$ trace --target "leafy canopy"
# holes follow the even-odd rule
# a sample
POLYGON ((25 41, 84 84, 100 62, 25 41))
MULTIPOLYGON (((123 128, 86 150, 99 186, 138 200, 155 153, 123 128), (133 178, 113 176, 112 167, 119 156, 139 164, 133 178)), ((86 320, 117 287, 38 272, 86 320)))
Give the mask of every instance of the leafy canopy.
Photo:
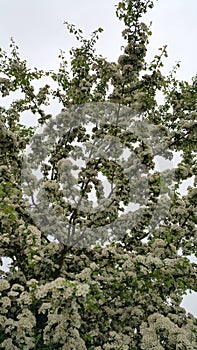
POLYGON ((0 50, 0 91, 3 99, 16 92, 21 94, 18 99, 13 99, 8 107, 0 106, 0 144, 1 148, 0 167, 0 255, 11 259, 9 271, 2 271, 0 282, 0 348, 8 350, 23 349, 61 349, 100 350, 117 349, 122 350, 147 349, 195 349, 196 319, 179 305, 187 291, 196 291, 196 265, 187 258, 192 254, 196 255, 196 205, 197 201, 196 180, 196 114, 197 78, 193 78, 191 83, 176 80, 176 66, 167 77, 162 74, 163 62, 168 53, 165 45, 149 64, 146 60, 147 45, 151 30, 142 20, 143 15, 154 6, 152 0, 121 0, 116 7, 116 15, 124 24, 123 37, 126 43, 117 62, 109 62, 95 51, 95 45, 103 29, 95 30, 89 39, 84 39, 82 30, 65 22, 69 32, 75 35, 79 45, 70 50, 70 59, 61 51, 58 72, 29 69, 26 61, 20 58, 18 47, 12 39, 10 47, 11 53, 0 50), (21 123, 21 115, 27 111, 35 116, 35 127, 27 127, 21 123), (52 99, 58 100, 60 112, 56 118, 45 112, 52 99), (178 154, 181 159, 175 167, 167 166, 164 170, 158 169, 157 164, 160 158, 171 164, 173 157, 178 154), (180 191, 180 185, 189 178, 191 184, 184 195, 180 191), (160 90, 164 103, 158 103, 157 95, 160 90), (41 86, 37 93, 35 87, 38 81, 41 86))

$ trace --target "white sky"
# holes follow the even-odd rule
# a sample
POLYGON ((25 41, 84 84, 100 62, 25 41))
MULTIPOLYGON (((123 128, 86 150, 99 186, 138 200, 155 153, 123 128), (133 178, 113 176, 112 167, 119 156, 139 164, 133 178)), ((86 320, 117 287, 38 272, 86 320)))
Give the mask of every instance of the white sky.
MULTIPOLYGON (((7 50, 11 36, 13 37, 21 50, 22 56, 28 60, 32 66, 36 66, 51 69, 57 67, 57 57, 60 49, 68 51, 71 46, 75 44, 73 37, 68 34, 63 23, 65 20, 83 29, 87 35, 92 31, 101 26, 104 30, 97 48, 103 55, 111 60, 115 60, 120 53, 119 49, 122 44, 121 33, 122 26, 115 15, 115 5, 119 0, 101 0, 97 1, 93 0, 28 0, 0 0, 0 46, 7 50)), ((181 61, 181 67, 179 73, 179 78, 189 80, 196 72, 196 60, 197 50, 196 43, 197 23, 196 19, 197 15, 197 0, 157 0, 154 9, 149 11, 147 16, 148 22, 153 21, 152 29, 153 33, 150 42, 148 58, 151 59, 161 46, 167 44, 168 46, 169 57, 166 61, 167 70, 170 70, 175 61, 181 61)))
MULTIPOLYGON (((112 61, 116 60, 120 53, 120 47, 123 43, 121 36, 122 25, 115 16, 115 5, 119 0, 54 0, 0 0, 0 47, 7 51, 9 48, 10 39, 12 36, 20 49, 21 55, 23 59, 27 59, 31 67, 47 69, 55 69, 58 65, 58 60, 57 58, 60 48, 66 52, 76 43, 73 37, 67 32, 63 22, 67 21, 84 30, 85 34, 88 34, 99 27, 104 29, 97 46, 98 50, 102 55, 112 61)), ((155 6, 146 17, 148 23, 153 21, 152 30, 153 34, 150 40, 148 56, 148 60, 152 59, 154 55, 158 53, 157 49, 167 43, 169 56, 165 61, 165 72, 170 71, 176 61, 181 61, 181 67, 178 72, 179 79, 190 80, 197 72, 197 48, 196 44, 197 24, 197 0, 159 0, 155 2, 155 6)), ((197 299, 195 293, 185 298, 183 305, 189 311, 197 315, 197 299)))

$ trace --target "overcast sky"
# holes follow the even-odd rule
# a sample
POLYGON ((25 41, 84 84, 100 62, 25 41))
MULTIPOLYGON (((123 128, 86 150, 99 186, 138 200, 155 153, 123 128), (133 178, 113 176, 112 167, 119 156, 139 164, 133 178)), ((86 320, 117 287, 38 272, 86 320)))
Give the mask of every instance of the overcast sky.
MULTIPOLYGON (((45 69, 56 69, 58 65, 58 60, 57 58, 60 48, 66 52, 76 43, 74 39, 67 31, 63 22, 67 21, 84 30, 87 35, 100 26, 104 29, 97 46, 98 52, 108 59, 114 61, 121 54, 120 47, 123 43, 121 36, 122 25, 115 16, 115 5, 119 1, 111 0, 20 0, 0 0, 0 47, 7 51, 9 46, 11 36, 20 48, 22 58, 27 60, 30 66, 45 69)), ((181 61, 181 67, 178 72, 179 79, 190 80, 197 72, 197 48, 196 44, 197 26, 197 0, 159 0, 155 2, 155 8, 149 12, 145 19, 148 24, 152 20, 152 30, 153 34, 150 40, 148 56, 148 60, 151 60, 160 46, 167 45, 169 56, 167 59, 164 71, 167 72, 171 70, 176 61, 181 61)), ((184 299, 184 307, 197 316, 197 299, 195 293, 184 299)))
MULTIPOLYGON (((7 50, 10 41, 10 37, 13 37, 19 46, 23 57, 28 59, 31 65, 40 67, 54 69, 57 65, 57 57, 60 49, 68 51, 71 46, 75 44, 73 37, 67 33, 66 28, 63 24, 65 20, 83 29, 87 35, 100 26, 104 28, 98 47, 98 51, 111 60, 115 60, 120 53, 120 47, 123 42, 121 38, 121 30, 122 26, 115 15, 115 5, 119 0, 54 0, 0 0, 0 46, 7 50)), ((163 45, 168 44, 169 57, 166 61, 166 71, 171 69, 175 61, 181 61, 181 67, 179 73, 179 78, 189 80, 196 72, 196 63, 197 49, 196 45, 197 23, 197 0, 157 0, 154 9, 149 11, 147 18, 147 22, 153 21, 152 29, 153 33, 150 42, 148 57, 150 59, 157 53, 157 49, 163 45)))

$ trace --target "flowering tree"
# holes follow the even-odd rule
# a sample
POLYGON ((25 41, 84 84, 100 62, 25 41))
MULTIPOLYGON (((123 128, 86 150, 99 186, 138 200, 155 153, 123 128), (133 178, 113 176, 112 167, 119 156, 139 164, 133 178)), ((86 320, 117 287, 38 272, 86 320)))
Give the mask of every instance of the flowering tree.
POLYGON ((167 77, 161 73, 164 58, 167 54, 165 45, 149 64, 145 60, 150 29, 147 25, 141 22, 141 18, 154 3, 150 0, 121 0, 116 7, 116 16, 124 22, 125 28, 122 34, 126 42, 123 52, 117 62, 110 62, 95 53, 95 47, 101 28, 94 32, 90 39, 84 39, 82 31, 67 23, 68 30, 76 35, 79 45, 70 51, 70 64, 66 61, 64 53, 59 54, 61 62, 58 72, 51 71, 31 70, 20 57, 15 42, 11 42, 11 56, 0 50, 0 90, 3 98, 19 91, 22 97, 13 101, 8 108, 0 107, 1 138, 0 181, 1 208, 0 237, 0 255, 11 259, 9 271, 1 271, 0 288, 0 348, 8 350, 25 349, 135 350, 140 349, 195 349, 196 319, 179 305, 187 290, 196 291, 196 265, 187 258, 196 252, 196 107, 197 79, 193 78, 192 83, 178 81, 175 76, 177 66, 167 77), (58 99, 61 113, 55 118, 45 112, 45 106, 50 105, 50 98, 58 99), (20 118, 25 110, 35 114, 35 128, 29 128, 22 124, 20 118), (175 167, 170 166, 162 170, 156 168, 159 159, 171 161, 178 151, 181 159, 175 167), (192 179, 186 195, 180 194, 180 184, 186 179, 192 179), (34 87, 35 81, 44 79, 53 82, 41 87, 36 94, 34 87), (162 91, 164 102, 159 104, 156 97, 158 91, 162 91))

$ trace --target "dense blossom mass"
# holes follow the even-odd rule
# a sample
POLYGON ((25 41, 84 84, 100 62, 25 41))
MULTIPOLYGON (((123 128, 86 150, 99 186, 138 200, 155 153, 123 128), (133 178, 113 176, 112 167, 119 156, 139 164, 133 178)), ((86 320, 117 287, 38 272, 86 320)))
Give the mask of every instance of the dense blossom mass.
POLYGON ((12 259, 8 271, 1 270, 0 289, 0 349, 11 350, 25 349, 106 350, 197 350, 196 341, 197 326, 195 317, 180 306, 184 295, 189 291, 197 291, 196 276, 196 264, 190 261, 189 256, 196 253, 196 235, 197 211, 196 124, 197 76, 190 82, 176 80, 176 65, 167 76, 162 73, 163 62, 168 53, 165 45, 149 64, 146 60, 147 45, 151 30, 142 20, 143 15, 154 6, 152 0, 121 0, 116 7, 116 15, 124 24, 123 36, 125 45, 117 62, 109 62, 95 51, 95 45, 102 29, 95 30, 89 39, 84 39, 82 30, 65 22, 69 32, 75 35, 79 45, 70 50, 70 57, 67 62, 64 52, 60 53, 60 64, 58 72, 27 68, 27 61, 20 59, 18 47, 12 39, 9 54, 0 49, 0 90, 2 98, 18 93, 20 97, 12 100, 8 107, 0 105, 0 144, 1 148, 0 167, 0 257, 12 259), (35 115, 35 127, 26 127, 20 120, 24 112, 35 115), (58 101, 60 113, 55 117, 46 113, 50 106, 51 99, 58 101), (184 195, 180 192, 180 185, 190 178, 190 185, 184 195), (163 171, 156 166, 160 158, 168 164, 163 171), (158 103, 157 94, 160 90, 164 102, 158 103), (38 80, 41 87, 37 93, 34 87, 38 80), (174 157, 180 160, 172 167, 174 157))

